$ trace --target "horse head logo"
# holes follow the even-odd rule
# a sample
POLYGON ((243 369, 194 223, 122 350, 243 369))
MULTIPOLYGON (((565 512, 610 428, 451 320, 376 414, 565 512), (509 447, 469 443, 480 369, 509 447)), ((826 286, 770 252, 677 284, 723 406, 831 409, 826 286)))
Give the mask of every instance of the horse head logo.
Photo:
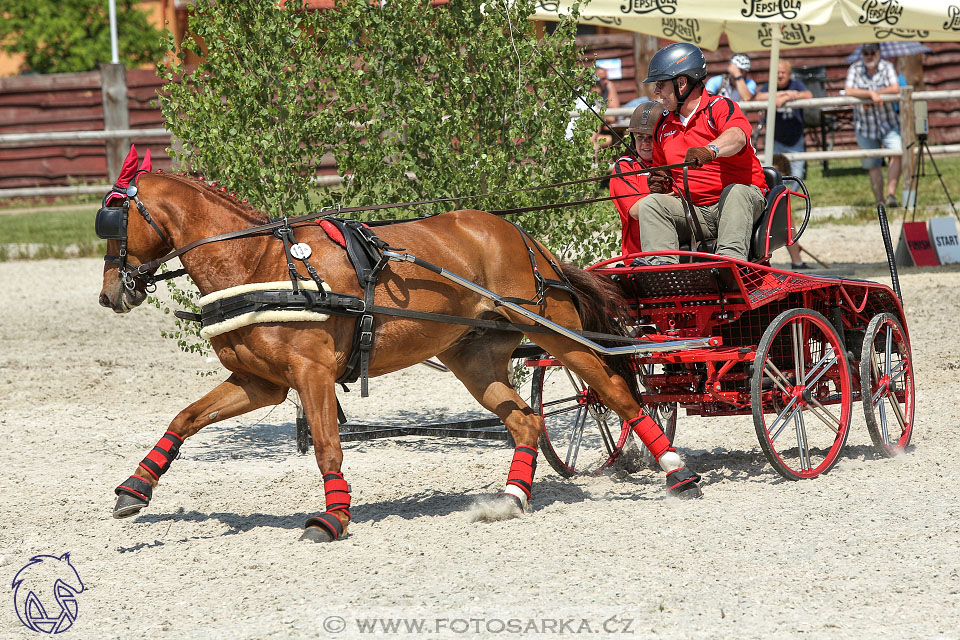
POLYGON ((83 583, 70 561, 69 553, 65 553, 61 556, 41 555, 32 557, 29 563, 19 570, 14 579, 11 587, 14 591, 16 612, 22 624, 33 631, 49 634, 60 633, 70 628, 77 618, 78 608, 76 596, 84 590, 83 583))

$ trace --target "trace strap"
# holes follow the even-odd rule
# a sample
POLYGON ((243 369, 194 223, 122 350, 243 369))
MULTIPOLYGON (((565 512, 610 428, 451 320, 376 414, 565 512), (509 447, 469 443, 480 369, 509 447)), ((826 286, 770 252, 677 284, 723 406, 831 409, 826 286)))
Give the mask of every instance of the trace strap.
MULTIPOLYGON (((157 259, 139 266, 135 270, 137 275, 144 276, 154 271, 161 265, 199 246, 209 243, 244 237, 268 234, 283 226, 314 221, 333 207, 327 207, 318 212, 292 218, 274 221, 269 223, 196 240, 157 259)), ((514 190, 467 196, 389 204, 371 205, 343 208, 338 208, 339 214, 367 211, 371 211, 456 201, 500 195, 505 195, 592 182, 608 179, 609 175, 599 176, 514 190)), ((513 210, 503 210, 492 212, 501 215, 536 210, 542 210, 608 200, 613 198, 602 198, 558 205, 539 206, 513 210)), ((648 168, 619 174, 626 176, 685 167, 694 165, 693 161, 648 168)))

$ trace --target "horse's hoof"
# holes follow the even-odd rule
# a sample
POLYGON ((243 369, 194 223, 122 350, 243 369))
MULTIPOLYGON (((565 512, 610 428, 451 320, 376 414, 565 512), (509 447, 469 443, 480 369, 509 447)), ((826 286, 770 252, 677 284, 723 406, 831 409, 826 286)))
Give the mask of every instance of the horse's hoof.
POLYGON ((123 493, 119 495, 113 511, 113 517, 118 519, 132 516, 138 513, 143 507, 147 506, 148 502, 138 497, 123 493))
POLYGON ((324 542, 332 542, 334 539, 327 531, 319 527, 307 527, 299 539, 301 541, 306 541, 319 543, 324 542))
POLYGON ((114 491, 118 498, 113 511, 113 518, 124 518, 134 515, 147 505, 152 497, 152 487, 151 483, 133 474, 114 491))
POLYGON ((687 467, 682 467, 667 473, 666 479, 668 495, 686 500, 699 498, 703 495, 698 483, 702 479, 699 475, 691 471, 687 467))
POLYGON ((702 498, 703 493, 699 486, 696 482, 692 482, 685 485, 677 491, 671 493, 672 496, 682 500, 690 500, 702 498))
POLYGON ((509 520, 523 516, 525 511, 523 505, 519 498, 511 494, 501 493, 491 498, 478 501, 471 509, 469 517, 471 522, 495 522, 509 520))

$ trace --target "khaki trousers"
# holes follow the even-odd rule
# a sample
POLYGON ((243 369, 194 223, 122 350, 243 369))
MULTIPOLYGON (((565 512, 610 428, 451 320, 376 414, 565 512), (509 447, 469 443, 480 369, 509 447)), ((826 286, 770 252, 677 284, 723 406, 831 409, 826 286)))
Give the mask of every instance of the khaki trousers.
MULTIPOLYGON (((706 238, 717 238, 716 254, 747 260, 753 226, 762 214, 766 205, 766 199, 760 189, 754 185, 735 184, 729 187, 721 201, 714 205, 694 206, 706 238)), ((665 251, 678 250, 681 238, 684 242, 690 239, 691 233, 685 215, 683 205, 679 197, 666 194, 652 194, 641 199, 637 214, 643 251, 665 251)), ((663 256, 657 260, 662 263, 678 263, 678 256, 663 256)))

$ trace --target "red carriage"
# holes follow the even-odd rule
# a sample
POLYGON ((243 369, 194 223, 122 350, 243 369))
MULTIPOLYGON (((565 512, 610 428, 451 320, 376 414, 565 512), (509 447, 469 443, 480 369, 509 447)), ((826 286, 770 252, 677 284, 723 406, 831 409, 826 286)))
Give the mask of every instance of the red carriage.
MULTIPOLYGON (((133 474, 116 489, 115 517, 130 517, 149 504, 153 490, 187 439, 205 425, 284 400, 290 388, 303 400, 303 421, 323 476, 328 509, 307 521, 304 539, 318 542, 339 539, 350 520, 349 486, 341 473, 342 442, 378 436, 368 430, 352 438, 338 409, 335 383, 378 376, 437 356, 506 427, 516 447, 505 489, 496 499, 516 516, 529 504, 538 447, 561 475, 598 471, 618 460, 633 432, 649 447, 665 476, 667 495, 700 497, 699 476, 685 467, 670 443, 678 409, 706 416, 752 414, 762 449, 775 469, 789 480, 817 476, 835 465, 849 432, 854 400, 862 400, 872 438, 883 456, 903 451, 911 438, 914 407, 912 359, 898 292, 872 282, 797 275, 768 267, 772 251, 800 235, 792 231, 790 198, 807 200, 802 232, 810 213, 806 192, 788 191, 776 170, 768 171, 768 207, 755 226, 749 263, 701 251, 676 251, 685 262, 669 266, 622 266, 623 256, 593 265, 591 274, 560 262, 519 227, 479 210, 463 210, 383 227, 380 237, 356 221, 323 217, 343 234, 345 251, 317 221, 321 214, 271 221, 212 186, 190 178, 147 174, 135 185, 137 157, 132 149, 117 185, 106 198, 94 221, 98 234, 109 242, 99 303, 122 314, 142 303, 157 281, 188 273, 201 290, 200 313, 178 312, 179 317, 199 321, 231 376, 179 413, 133 474), (507 378, 509 361, 532 354, 532 413, 507 378), (157 274, 158 267, 180 257, 184 269, 157 274), (373 353, 374 314, 385 318, 376 331, 380 348, 373 353), (559 392, 553 378, 564 378, 574 388, 559 392), (325 281, 308 260, 311 256, 324 266, 325 281), (523 334, 537 341, 517 349, 523 334)), ((884 212, 878 208, 888 256, 892 254, 884 212)), ((459 429, 445 424, 438 435, 459 429)))
MULTIPOLYGON (((634 257, 655 255, 644 253, 602 261, 587 270, 617 281, 630 308, 636 332, 652 342, 709 337, 710 346, 667 353, 638 353, 635 367, 646 410, 673 439, 679 408, 689 415, 713 416, 752 415, 761 450, 775 470, 787 479, 811 478, 829 470, 838 460, 849 432, 855 402, 861 401, 870 436, 879 454, 888 457, 904 450, 911 438, 914 408, 913 368, 904 312, 897 293, 888 286, 862 280, 804 275, 769 267, 772 250, 797 240, 809 217, 809 199, 800 181, 801 192, 787 190, 778 172, 765 169, 770 187, 767 210, 755 226, 749 262, 693 251, 679 251, 680 265, 626 267, 634 257), (806 212, 798 233, 791 238, 791 196, 804 199, 806 212)), ((630 432, 579 379, 547 354, 526 360, 533 372, 531 405, 544 417, 546 428, 539 447, 553 468, 563 476, 600 471, 615 462, 627 448, 630 432)))

